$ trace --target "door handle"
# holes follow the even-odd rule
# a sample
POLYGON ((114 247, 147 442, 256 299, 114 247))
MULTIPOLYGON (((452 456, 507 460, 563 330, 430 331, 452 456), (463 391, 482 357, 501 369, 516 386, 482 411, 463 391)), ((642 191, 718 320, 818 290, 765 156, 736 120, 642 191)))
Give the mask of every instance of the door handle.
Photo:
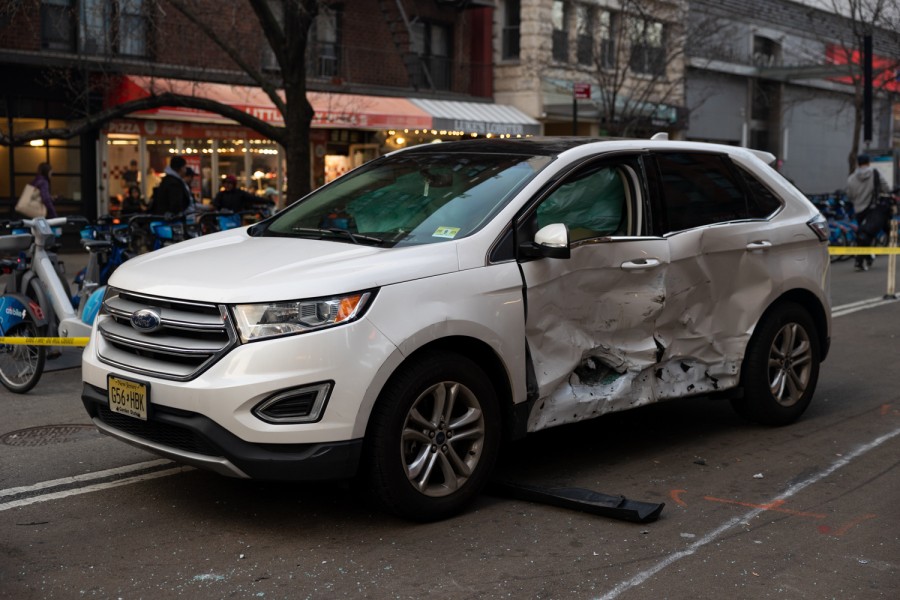
POLYGON ((621 268, 624 270, 645 270, 654 268, 659 266, 661 263, 658 259, 652 258, 640 258, 629 261, 627 261, 621 264, 621 268))
POLYGON ((769 241, 763 240, 759 240, 750 243, 745 246, 748 251, 763 251, 767 250, 774 245, 769 241))

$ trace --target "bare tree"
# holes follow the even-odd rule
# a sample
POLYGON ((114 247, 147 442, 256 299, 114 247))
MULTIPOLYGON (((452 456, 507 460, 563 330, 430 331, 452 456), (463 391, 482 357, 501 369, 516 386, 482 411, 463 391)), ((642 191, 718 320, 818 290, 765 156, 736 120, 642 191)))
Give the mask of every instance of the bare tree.
MULTIPOLYGON (((621 0, 615 5, 593 6, 587 3, 571 4, 573 12, 553 15, 554 25, 548 48, 541 54, 551 59, 537 59, 529 68, 547 81, 566 81, 576 77, 592 82, 592 101, 597 110, 601 131, 605 134, 624 137, 641 136, 663 129, 676 131, 684 127, 689 110, 685 105, 686 51, 702 44, 709 45, 730 26, 721 19, 701 17, 689 19, 686 0, 621 0)), ((702 105, 703 99, 694 98, 694 109, 702 105)))
POLYGON ((646 2, 639 0, 622 0, 620 12, 602 14, 600 25, 601 35, 597 37, 593 52, 597 85, 596 104, 599 110, 601 126, 613 135, 627 136, 634 135, 636 128, 655 119, 672 122, 674 116, 665 114, 684 104, 684 53, 688 37, 684 24, 686 20, 686 8, 682 2, 646 2))
MULTIPOLYGON (((274 125, 213 99, 186 93, 177 93, 165 88, 149 90, 149 96, 97 110, 90 98, 102 92, 112 79, 126 67, 111 59, 106 65, 94 59, 88 61, 75 58, 66 68, 55 70, 51 77, 64 77, 84 115, 61 128, 32 130, 11 135, 0 130, 0 145, 20 145, 36 139, 53 138, 68 139, 96 129, 111 120, 139 110, 167 106, 189 107, 216 113, 239 123, 279 143, 286 151, 288 197, 296 198, 311 190, 309 137, 314 111, 307 97, 307 42, 311 26, 320 10, 328 10, 326 0, 227 0, 211 4, 202 0, 155 0, 149 3, 157 33, 165 29, 163 23, 174 11, 189 22, 194 35, 181 42, 197 51, 212 43, 240 70, 245 81, 262 89, 282 117, 284 126, 274 125), (222 26, 230 13, 233 26, 246 15, 258 22, 257 34, 263 34, 275 68, 262 70, 258 53, 254 53, 246 35, 240 35, 235 27, 222 26)), ((24 0, 6 2, 1 16, 11 22, 27 8, 24 0)))

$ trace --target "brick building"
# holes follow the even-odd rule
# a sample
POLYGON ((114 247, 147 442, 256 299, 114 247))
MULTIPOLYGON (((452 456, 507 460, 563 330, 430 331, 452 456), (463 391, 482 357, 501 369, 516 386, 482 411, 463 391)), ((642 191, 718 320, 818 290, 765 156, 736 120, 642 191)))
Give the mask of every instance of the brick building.
MULTIPOLYGON (((0 7, 0 77, 6 84, 0 94, 0 127, 9 132, 65 126, 92 112, 154 92, 171 91, 214 99, 277 125, 283 124, 280 113, 238 62, 268 77, 278 77, 278 64, 260 25, 245 0, 197 0, 189 4, 201 9, 196 20, 188 19, 169 0, 26 0, 0 7), (204 26, 228 41, 235 53, 230 56, 208 39, 204 26)), ((311 136, 311 176, 317 186, 371 158, 406 145, 481 135, 527 135, 540 133, 539 123, 512 107, 493 104, 492 51, 493 2, 473 0, 355 0, 351 2, 326 2, 311 29, 307 49, 307 86, 315 114, 311 136)), ((160 107, 131 114, 75 138, 38 140, 28 146, 0 147, 0 207, 10 207, 39 162, 50 162, 54 167, 53 188, 61 214, 77 212, 91 217, 108 211, 125 190, 123 173, 136 160, 146 195, 173 153, 183 154, 201 175, 195 182, 197 196, 213 196, 223 175, 234 174, 251 190, 284 189, 283 149, 270 140, 219 115, 181 107, 160 107)))

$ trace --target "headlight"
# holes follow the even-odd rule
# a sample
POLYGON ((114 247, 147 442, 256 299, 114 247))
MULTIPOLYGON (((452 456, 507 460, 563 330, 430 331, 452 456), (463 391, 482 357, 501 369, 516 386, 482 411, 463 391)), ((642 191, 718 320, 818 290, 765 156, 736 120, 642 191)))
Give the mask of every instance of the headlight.
POLYGON ((245 304, 232 306, 237 328, 243 342, 247 342, 270 337, 296 334, 325 328, 350 322, 361 316, 371 297, 371 292, 361 292, 347 295, 318 299, 256 304, 245 304))

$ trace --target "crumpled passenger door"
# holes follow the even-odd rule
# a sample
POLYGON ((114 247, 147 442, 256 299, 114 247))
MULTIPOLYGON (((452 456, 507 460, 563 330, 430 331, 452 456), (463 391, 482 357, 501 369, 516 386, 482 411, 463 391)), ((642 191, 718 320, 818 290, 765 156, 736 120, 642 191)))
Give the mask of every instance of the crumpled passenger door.
POLYGON ((666 272, 669 259, 668 241, 658 237, 640 237, 644 193, 637 162, 628 158, 585 166, 569 176, 541 200, 540 204, 520 222, 519 231, 536 231, 549 223, 563 222, 569 227, 571 255, 568 259, 543 258, 521 262, 526 298, 526 335, 539 397, 533 408, 528 427, 530 431, 590 417, 642 403, 641 387, 651 386, 652 382, 636 383, 657 361, 658 349, 654 338, 655 320, 664 307, 666 272))

